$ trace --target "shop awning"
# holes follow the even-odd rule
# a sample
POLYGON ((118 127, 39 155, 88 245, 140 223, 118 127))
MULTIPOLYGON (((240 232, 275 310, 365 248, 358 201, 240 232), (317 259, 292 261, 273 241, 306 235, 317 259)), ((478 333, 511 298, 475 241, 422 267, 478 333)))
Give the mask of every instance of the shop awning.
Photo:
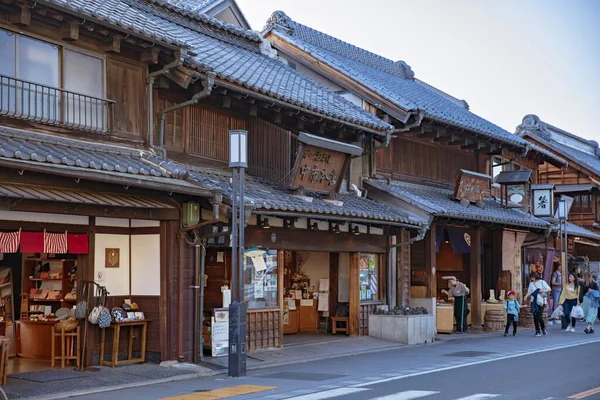
POLYGON ((117 207, 163 209, 168 209, 175 208, 174 205, 147 197, 110 193, 96 192, 83 190, 59 188, 55 188, 40 186, 0 183, 0 197, 6 197, 10 198, 71 203, 117 207))
POLYGON ((589 192, 593 190, 593 189, 597 189, 597 186, 592 184, 574 184, 570 185, 555 185, 555 193, 574 193, 589 192))
POLYGON ((568 222, 566 227, 568 236, 573 236, 577 239, 578 238, 585 238, 600 241, 600 235, 594 232, 570 222, 568 222))
POLYGON ((391 181, 380 179, 370 179, 365 182, 369 191, 369 196, 379 200, 389 196, 397 202, 403 203, 397 206, 401 209, 413 209, 440 219, 446 218, 452 220, 482 222, 492 223, 516 227, 522 227, 541 230, 549 228, 551 224, 547 221, 533 216, 519 209, 502 207, 499 200, 491 197, 486 197, 482 208, 473 204, 465 205, 452 199, 453 191, 449 189, 423 185, 400 181, 391 181))

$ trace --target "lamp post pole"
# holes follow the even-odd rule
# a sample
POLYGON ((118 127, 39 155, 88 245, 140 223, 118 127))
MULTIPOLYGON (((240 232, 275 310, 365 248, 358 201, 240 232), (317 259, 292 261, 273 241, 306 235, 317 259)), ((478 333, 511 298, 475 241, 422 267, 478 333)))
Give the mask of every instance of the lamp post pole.
POLYGON ((567 205, 565 200, 561 199, 558 203, 558 213, 560 224, 560 235, 561 257, 561 261, 562 269, 561 267, 562 281, 562 290, 566 290, 566 288, 568 281, 568 270, 567 265, 568 255, 567 257, 568 249, 568 242, 566 225, 567 223, 567 205))
POLYGON ((229 330, 228 375, 232 377, 246 376, 246 343, 247 321, 246 305, 244 301, 244 263, 245 259, 244 252, 244 173, 247 166, 247 131, 241 130, 230 130, 229 135, 230 156, 229 165, 233 169, 232 190, 232 279, 232 296, 234 301, 229 305, 229 330))

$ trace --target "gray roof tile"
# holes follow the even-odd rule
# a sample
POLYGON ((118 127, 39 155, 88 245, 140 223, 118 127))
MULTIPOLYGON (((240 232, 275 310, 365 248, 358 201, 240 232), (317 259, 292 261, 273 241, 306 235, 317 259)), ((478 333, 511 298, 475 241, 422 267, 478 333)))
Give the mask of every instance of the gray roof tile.
POLYGON ((272 30, 280 37, 355 80, 366 87, 378 93, 402 109, 409 111, 423 111, 425 116, 434 120, 468 130, 486 137, 525 148, 525 141, 490 122, 469 111, 465 106, 456 100, 442 94, 420 81, 414 79, 414 74, 408 65, 401 61, 395 62, 293 21, 281 11, 276 11, 268 22, 267 29, 272 30))
POLYGON ((76 168, 115 172, 132 175, 132 178, 141 175, 151 177, 170 178, 175 180, 186 179, 188 175, 188 171, 177 164, 147 151, 117 146, 77 140, 38 133, 31 132, 0 126, 0 158, 33 162, 44 164, 61 165, 76 168))
MULTIPOLYGON (((265 211, 285 211, 295 214, 319 214, 323 217, 361 218, 385 225, 390 224, 403 224, 417 227, 423 225, 424 221, 417 217, 394 209, 388 206, 370 199, 359 197, 354 194, 340 194, 339 200, 343 202, 343 206, 337 206, 327 202, 320 196, 312 193, 313 201, 309 202, 293 195, 289 189, 269 184, 246 174, 245 187, 246 202, 254 205, 256 210, 265 211)), ((213 190, 222 190, 227 197, 231 196, 230 172, 223 170, 185 166, 190 172, 190 179, 197 182, 203 186, 213 190)))
POLYGON ((480 221, 532 228, 550 228, 550 223, 542 219, 530 215, 520 210, 503 208, 497 200, 492 198, 485 198, 483 209, 473 205, 465 206, 459 202, 451 199, 453 190, 432 187, 399 181, 372 180, 366 181, 367 184, 386 192, 395 197, 436 217, 443 217, 473 221, 480 221))
POLYGON ((196 54, 185 61, 202 71, 213 70, 220 79, 236 83, 258 93, 264 94, 314 112, 380 131, 386 131, 393 128, 376 117, 282 63, 261 53, 259 43, 263 40, 258 34, 201 14, 187 17, 156 4, 167 4, 168 0, 154 0, 150 2, 130 0, 46 0, 62 7, 100 19, 151 38, 189 48, 196 54))
POLYGON ((571 236, 581 237, 590 239, 599 240, 600 242, 600 235, 585 228, 577 225, 570 222, 567 222, 567 234, 571 236))

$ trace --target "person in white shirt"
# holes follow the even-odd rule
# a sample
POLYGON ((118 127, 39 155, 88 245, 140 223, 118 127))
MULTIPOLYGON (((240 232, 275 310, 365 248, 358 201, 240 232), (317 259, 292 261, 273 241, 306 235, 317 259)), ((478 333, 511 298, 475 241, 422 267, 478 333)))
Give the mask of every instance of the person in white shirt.
POLYGON ((547 334, 543 318, 544 310, 545 309, 547 296, 551 289, 545 281, 541 279, 539 274, 533 271, 530 275, 530 282, 527 293, 524 299, 525 301, 532 296, 531 305, 536 332, 534 336, 539 337, 547 334), (536 299, 539 295, 544 301, 544 305, 540 306, 536 299), (537 296, 533 296, 535 292, 537 296))

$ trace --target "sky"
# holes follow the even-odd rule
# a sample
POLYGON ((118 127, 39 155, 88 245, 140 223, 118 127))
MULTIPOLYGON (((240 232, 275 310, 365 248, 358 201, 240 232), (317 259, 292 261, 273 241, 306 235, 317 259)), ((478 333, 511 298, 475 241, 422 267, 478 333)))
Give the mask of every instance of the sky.
POLYGON ((582 137, 600 141, 600 127, 596 127, 600 108, 600 2, 595 0, 330 0, 236 0, 254 30, 262 30, 268 17, 276 10, 281 10, 296 21, 393 60, 403 60, 409 64, 418 78, 468 103, 471 111, 513 133, 526 114, 536 114, 544 121, 582 137))

